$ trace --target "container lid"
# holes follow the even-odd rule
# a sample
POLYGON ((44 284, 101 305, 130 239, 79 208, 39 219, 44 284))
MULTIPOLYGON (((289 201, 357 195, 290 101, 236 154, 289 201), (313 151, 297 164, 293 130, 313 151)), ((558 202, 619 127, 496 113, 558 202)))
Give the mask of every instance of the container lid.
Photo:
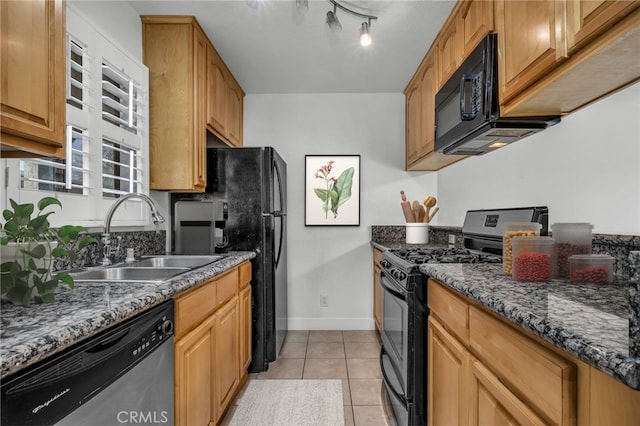
POLYGON ((535 222, 506 222, 501 225, 503 230, 539 230, 542 228, 542 224, 535 222))
POLYGON ((593 261, 606 262, 613 261, 615 258, 609 255, 597 254, 585 254, 581 255, 572 255, 568 257, 569 261, 593 261))

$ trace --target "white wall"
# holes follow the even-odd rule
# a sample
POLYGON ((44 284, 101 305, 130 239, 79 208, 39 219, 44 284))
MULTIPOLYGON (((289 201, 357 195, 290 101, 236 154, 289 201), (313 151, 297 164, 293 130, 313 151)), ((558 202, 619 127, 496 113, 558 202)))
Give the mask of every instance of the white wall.
POLYGON ((589 222, 594 224, 594 232, 630 235, 640 235, 640 84, 636 84, 597 103, 562 119, 561 123, 542 132, 486 155, 466 159, 438 172, 439 225, 461 226, 466 211, 471 209, 543 205, 549 206, 550 222, 589 222))
POLYGON ((399 190, 404 189, 411 198, 422 199, 427 193, 435 193, 437 184, 436 173, 408 173, 404 171, 404 95, 399 94, 311 94, 289 95, 248 95, 245 99, 244 126, 244 141, 246 146, 273 146, 287 162, 288 192, 288 248, 289 326, 293 329, 372 329, 372 264, 370 240, 370 224, 403 224, 404 220, 401 212, 399 190), (304 166, 306 154, 361 154, 361 203, 360 226, 332 226, 304 227, 304 166), (320 307, 320 293, 328 294, 328 307, 320 307))

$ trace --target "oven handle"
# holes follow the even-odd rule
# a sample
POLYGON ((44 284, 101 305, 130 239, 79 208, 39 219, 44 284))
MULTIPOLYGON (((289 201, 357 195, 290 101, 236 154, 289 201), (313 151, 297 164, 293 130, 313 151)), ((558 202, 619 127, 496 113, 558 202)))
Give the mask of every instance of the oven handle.
POLYGON ((387 375, 383 363, 383 358, 387 353, 383 345, 381 348, 379 362, 380 360, 380 367, 383 377, 383 379, 388 386, 389 389, 395 397, 396 399, 400 400, 403 405, 407 407, 407 401, 404 395, 399 393, 394 389, 392 384, 387 375))
POLYGON ((389 285, 385 283, 388 280, 386 279, 383 272, 380 272, 380 283, 382 288, 393 296, 406 302, 407 300, 407 296, 393 288, 389 285))

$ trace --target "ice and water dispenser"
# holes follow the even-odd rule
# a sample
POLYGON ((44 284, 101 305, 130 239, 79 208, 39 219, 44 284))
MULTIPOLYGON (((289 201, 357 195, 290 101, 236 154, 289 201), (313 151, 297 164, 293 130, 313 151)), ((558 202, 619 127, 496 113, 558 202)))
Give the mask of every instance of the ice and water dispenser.
POLYGON ((224 252, 228 245, 228 239, 225 228, 228 217, 228 205, 226 201, 217 199, 201 200, 190 199, 175 201, 174 222, 174 250, 175 254, 194 255, 200 255, 224 252))

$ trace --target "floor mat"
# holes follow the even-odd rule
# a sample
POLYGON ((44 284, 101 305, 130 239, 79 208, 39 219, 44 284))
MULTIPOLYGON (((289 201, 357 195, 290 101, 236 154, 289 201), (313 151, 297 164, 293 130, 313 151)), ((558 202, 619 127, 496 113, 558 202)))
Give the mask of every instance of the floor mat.
POLYGON ((237 407, 230 407, 235 409, 225 421, 224 425, 235 426, 340 426, 344 425, 344 414, 342 388, 341 380, 250 380, 236 402, 237 407))

